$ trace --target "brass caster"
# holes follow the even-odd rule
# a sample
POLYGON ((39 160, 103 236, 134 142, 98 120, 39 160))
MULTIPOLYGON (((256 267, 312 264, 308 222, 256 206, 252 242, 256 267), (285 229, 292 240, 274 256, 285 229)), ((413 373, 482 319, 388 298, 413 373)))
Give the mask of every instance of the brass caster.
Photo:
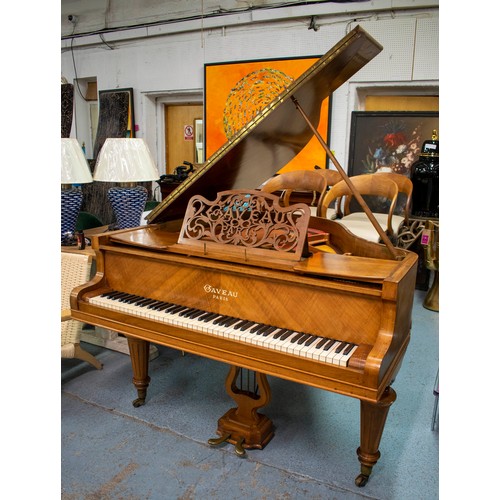
POLYGON ((138 398, 133 401, 133 406, 137 408, 145 404, 145 398, 138 398))
POLYGON ((225 442, 227 442, 230 437, 230 434, 226 434, 218 438, 212 438, 208 440, 208 444, 211 446, 217 446, 225 442))
POLYGON ((235 444, 235 451, 236 455, 240 458, 245 458, 246 456, 246 452, 244 448, 243 447, 244 438, 240 438, 235 444))
POLYGON ((355 482, 356 486, 360 487, 364 487, 367 483, 369 479, 369 476, 365 474, 359 474, 355 480, 355 482))

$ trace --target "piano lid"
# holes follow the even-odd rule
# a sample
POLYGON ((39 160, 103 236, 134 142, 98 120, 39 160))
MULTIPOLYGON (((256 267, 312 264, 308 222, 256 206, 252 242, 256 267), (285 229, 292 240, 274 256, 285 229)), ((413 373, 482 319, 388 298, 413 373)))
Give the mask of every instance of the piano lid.
POLYGON ((295 97, 315 127, 319 122, 322 101, 350 78, 382 50, 382 46, 361 28, 357 26, 296 80, 208 159, 204 165, 187 179, 157 206, 147 217, 148 223, 158 223, 182 218, 190 198, 197 193, 211 200, 216 197, 217 192, 235 189, 251 189, 257 187, 283 167, 304 148, 314 134, 297 110, 291 98, 295 97))

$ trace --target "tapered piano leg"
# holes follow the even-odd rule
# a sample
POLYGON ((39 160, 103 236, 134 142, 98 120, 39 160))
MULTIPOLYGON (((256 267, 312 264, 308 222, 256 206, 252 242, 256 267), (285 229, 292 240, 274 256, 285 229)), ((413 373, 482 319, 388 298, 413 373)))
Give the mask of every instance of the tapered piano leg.
POLYGON ((357 477, 355 482, 358 487, 363 487, 367 483, 373 467, 377 462, 380 456, 379 447, 387 416, 391 405, 396 399, 396 393, 392 388, 388 387, 385 391, 380 401, 374 404, 361 400, 361 444, 357 451, 358 459, 361 464, 361 472, 357 477))
POLYGON ((256 372, 251 372, 255 377, 255 383, 253 388, 248 386, 238 387, 238 379, 242 372, 240 367, 231 366, 226 382, 226 389, 228 393, 237 404, 237 408, 232 408, 219 419, 217 433, 221 437, 210 439, 209 444, 215 446, 227 441, 234 445, 236 454, 241 457, 246 456, 245 449, 255 448, 262 449, 274 436, 272 421, 267 417, 257 412, 258 409, 263 407, 269 403, 271 396, 271 392, 266 375, 256 372))
POLYGON ((150 343, 144 340, 128 337, 127 338, 129 347, 133 373, 133 383, 137 390, 138 397, 133 402, 134 407, 144 406, 150 379, 148 375, 149 355, 150 343))

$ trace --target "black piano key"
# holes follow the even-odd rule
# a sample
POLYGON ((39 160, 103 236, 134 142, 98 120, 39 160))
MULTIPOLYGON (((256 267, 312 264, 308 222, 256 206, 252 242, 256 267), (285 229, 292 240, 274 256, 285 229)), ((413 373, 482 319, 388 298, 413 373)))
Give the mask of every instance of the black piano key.
POLYGON ((303 344, 308 345, 306 344, 305 344, 308 339, 313 336, 309 334, 304 334, 297 342, 297 344, 301 345, 303 344))
POLYGON ((314 335, 311 335, 311 337, 305 341, 305 346, 310 346, 314 341, 318 339, 318 337, 314 335))
POLYGON ((258 335, 261 335, 271 327, 270 325, 264 324, 254 332, 258 335))
POLYGON ((227 318, 228 320, 228 316, 223 315, 219 315, 219 316, 215 318, 212 322, 214 325, 218 325, 222 322, 224 322, 227 318))
POLYGON ((293 343, 297 342, 304 334, 301 332, 299 332, 294 335, 293 336, 290 341, 293 343))
POLYGON ((286 340, 289 336, 293 334, 295 332, 292 330, 285 330, 285 331, 279 338, 281 341, 286 340))
POLYGON ((118 300, 123 297, 130 295, 124 292, 117 292, 107 297, 113 300, 118 300))
POLYGON ((205 313, 198 317, 199 322, 200 321, 202 321, 207 317, 213 313, 205 312, 203 312, 205 313))
POLYGON ((195 319, 199 317, 200 316, 205 313, 205 311, 198 309, 194 311, 187 316, 190 319, 195 319))
POLYGON ((324 345, 323 349, 325 350, 329 350, 337 341, 336 339, 331 339, 324 345))
POLYGON ((233 324, 238 321, 238 318, 236 318, 229 316, 223 316, 219 319, 218 320, 218 325, 220 326, 227 327, 233 324))
POLYGON ((147 307, 148 309, 152 309, 152 311, 156 307, 163 304, 165 302, 158 300, 154 300, 154 301, 148 304, 147 307))
POLYGON ((263 336, 266 337, 271 334, 275 329, 276 331, 276 327, 272 326, 269 326, 264 329, 260 331, 259 332, 258 334, 263 336))
POLYGON ((320 349, 326 344, 324 343, 327 343, 329 339, 327 338, 323 338, 315 347, 315 348, 320 349))
POLYGON ((265 324, 264 324, 259 327, 259 328, 254 331, 255 335, 260 335, 269 328, 269 325, 265 324))
POLYGON ((212 321, 220 315, 216 313, 210 313, 202 319, 205 322, 210 322, 212 321))
POLYGON ((123 292, 117 291, 115 290, 111 290, 113 291, 106 292, 100 295, 105 298, 111 298, 116 296, 117 295, 125 293, 123 292))
POLYGON ((171 304, 166 308, 162 310, 167 314, 174 314, 174 311, 180 310, 178 309, 182 306, 180 306, 177 304, 171 304))
POLYGON ((170 314, 175 314, 185 309, 185 306, 181 306, 177 305, 178 306, 169 309, 168 312, 170 314))
MULTIPOLYGON (((198 313, 200 310, 196 308, 188 308, 188 309, 179 313, 182 317, 191 318, 192 315, 198 313)), ((201 315, 201 312, 200 313, 201 315)))
POLYGON ((355 346, 355 344, 349 344, 345 349, 342 354, 345 355, 349 354, 351 351, 355 346))
POLYGON ((262 323, 258 323, 250 329, 250 333, 254 333, 261 328, 262 328, 266 325, 260 324, 262 323))
POLYGON ((241 320, 236 324, 234 325, 234 329, 239 329, 244 326, 252 322, 248 321, 249 320, 241 320))
POLYGON ((279 330, 273 335, 273 338, 277 339, 278 338, 282 336, 280 335, 284 335, 282 334, 288 331, 288 330, 283 328, 279 330))
POLYGON ((131 294, 127 294, 127 296, 117 299, 121 302, 129 304, 133 304, 138 301, 142 299, 144 299, 144 297, 137 295, 131 294))
POLYGON ((154 302, 156 301, 153 299, 147 299, 147 298, 140 301, 136 304, 142 306, 140 307, 145 307, 154 302))
POLYGON ((229 327, 239 322, 239 318, 232 317, 224 323, 224 326, 229 327))
POLYGON ((155 308, 158 311, 165 311, 170 308, 174 306, 172 305, 174 304, 170 303, 167 302, 155 308))
POLYGON ((347 342, 343 342, 336 348, 335 353, 337 354, 341 352, 347 345, 347 342))
POLYGON ((221 315, 212 321, 213 324, 219 326, 225 326, 226 321, 228 321, 232 318, 226 315, 221 315))
POLYGON ((247 330, 253 326, 254 324, 255 326, 255 322, 250 321, 246 321, 248 322, 244 325, 240 326, 240 328, 239 328, 242 332, 247 330))

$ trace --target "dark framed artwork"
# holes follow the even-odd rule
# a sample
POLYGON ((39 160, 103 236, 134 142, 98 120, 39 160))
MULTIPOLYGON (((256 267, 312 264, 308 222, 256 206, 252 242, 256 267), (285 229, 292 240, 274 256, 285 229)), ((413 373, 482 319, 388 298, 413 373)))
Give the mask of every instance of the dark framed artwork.
POLYGON ((423 142, 432 138, 433 129, 439 132, 439 112, 387 112, 383 111, 371 112, 359 112, 353 111, 351 118, 351 127, 349 151, 348 176, 381 172, 392 172, 410 176, 411 166, 419 157, 423 142))
MULTIPOLYGON (((205 159, 209 158, 260 111, 274 100, 278 95, 317 61, 318 57, 258 60, 224 63, 211 63, 205 65, 205 117, 204 121, 205 131, 205 159)), ((313 168, 316 164, 324 167, 327 163, 326 153, 314 136, 295 158, 279 171, 282 172, 296 169, 313 168)), ((318 129, 326 143, 329 139, 330 96, 323 101, 318 129)))
MULTIPOLYGON (((93 159, 88 163, 93 174, 99 152, 107 138, 135 138, 135 124, 134 109, 133 88, 99 90, 99 110, 97 130, 93 151, 93 159)), ((112 208, 107 198, 107 192, 109 188, 118 185, 118 183, 95 182, 82 185, 83 197, 82 210, 97 216, 104 225, 113 222, 113 213, 112 208)), ((152 183, 139 183, 150 191, 152 183)))
POLYGON ((121 89, 99 90, 99 113, 97 130, 93 153, 93 158, 96 159, 101 148, 107 138, 133 138, 135 135, 135 122, 133 92, 133 88, 125 88, 121 89))
POLYGON ((72 126, 73 118, 73 108, 74 92, 74 88, 73 84, 66 83, 62 83, 61 86, 61 138, 69 138, 72 126))

